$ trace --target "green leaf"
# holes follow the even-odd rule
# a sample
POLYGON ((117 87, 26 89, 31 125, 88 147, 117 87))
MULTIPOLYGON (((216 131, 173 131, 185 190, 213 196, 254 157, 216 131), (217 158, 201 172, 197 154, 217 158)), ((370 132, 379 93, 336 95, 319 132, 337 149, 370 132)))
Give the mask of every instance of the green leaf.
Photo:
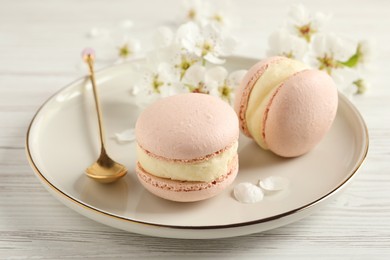
POLYGON ((358 53, 355 53, 354 55, 350 57, 347 61, 344 62, 338 61, 338 63, 351 68, 356 67, 356 65, 357 65, 359 61, 359 57, 358 53))

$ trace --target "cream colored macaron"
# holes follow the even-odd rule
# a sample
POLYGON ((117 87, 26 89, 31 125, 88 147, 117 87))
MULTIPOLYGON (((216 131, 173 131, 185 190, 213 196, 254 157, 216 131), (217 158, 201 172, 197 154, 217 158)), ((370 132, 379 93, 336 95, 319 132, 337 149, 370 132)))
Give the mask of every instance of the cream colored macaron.
POLYGON ((253 138, 263 149, 269 150, 283 157, 295 157, 306 153, 315 147, 322 139, 331 127, 337 111, 338 101, 338 94, 337 89, 331 77, 326 73, 322 71, 311 69, 301 62, 283 57, 271 57, 254 65, 247 73, 236 93, 235 108, 239 118, 241 130, 249 137, 253 138))

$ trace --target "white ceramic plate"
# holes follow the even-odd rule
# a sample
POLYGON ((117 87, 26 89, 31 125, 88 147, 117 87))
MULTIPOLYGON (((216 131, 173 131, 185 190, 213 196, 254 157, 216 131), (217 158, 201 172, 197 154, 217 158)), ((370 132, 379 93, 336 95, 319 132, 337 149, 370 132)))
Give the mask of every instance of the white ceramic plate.
MULTIPOLYGON (((288 224, 306 216, 322 205, 344 188, 356 173, 363 161, 368 150, 368 134, 364 121, 354 106, 340 94, 338 113, 330 132, 316 148, 306 155, 292 159, 284 159, 262 150, 250 140, 241 135, 239 150, 240 168, 238 176, 234 184, 245 182, 257 183, 259 179, 274 175, 283 176, 289 179, 290 185, 288 189, 266 196, 264 200, 255 204, 241 204, 232 197, 233 185, 218 196, 205 201, 190 203, 180 203, 167 201, 154 196, 141 187, 136 177, 134 169, 136 160, 134 143, 120 144, 113 138, 114 134, 134 126, 139 111, 134 105, 129 91, 131 75, 130 70, 132 64, 128 63, 108 68, 97 73, 97 82, 99 86, 104 115, 109 152, 114 159, 126 165, 129 169, 127 176, 116 184, 106 185, 97 183, 85 176, 84 171, 98 156, 99 147, 96 117, 90 84, 85 78, 78 80, 61 90, 47 101, 36 114, 28 130, 26 144, 27 155, 32 166, 45 188, 63 203, 84 216, 113 227, 146 235, 177 238, 214 238, 235 236, 264 231, 288 224)), ((230 69, 248 68, 257 61, 250 59, 234 57, 229 59, 226 66, 230 69)))

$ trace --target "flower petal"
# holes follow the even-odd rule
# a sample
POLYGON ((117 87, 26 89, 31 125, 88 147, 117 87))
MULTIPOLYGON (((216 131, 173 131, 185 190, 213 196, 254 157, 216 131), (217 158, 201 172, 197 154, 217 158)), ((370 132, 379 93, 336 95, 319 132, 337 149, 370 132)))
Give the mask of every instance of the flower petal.
POLYGON ((345 61, 349 59, 355 52, 357 46, 352 41, 348 41, 347 39, 339 37, 333 34, 330 34, 328 40, 328 46, 330 50, 333 54, 335 59, 339 61, 345 61))
POLYGON ((115 133, 115 136, 118 142, 131 142, 135 140, 135 129, 133 128, 125 130, 123 132, 119 133, 115 133))
POLYGON ((210 5, 209 1, 199 0, 193 0, 189 1, 181 1, 182 3, 182 13, 185 15, 184 20, 187 20, 195 22, 199 24, 202 24, 207 22, 206 20, 210 13, 210 5))
POLYGON ((264 196, 263 192, 260 187, 257 186, 251 183, 243 182, 245 183, 240 183, 235 186, 234 189, 234 195, 237 201, 241 202, 242 203, 254 203, 258 202, 262 200, 264 196))
POLYGON ((218 45, 217 44, 217 49, 220 53, 221 55, 226 56, 230 55, 236 49, 238 44, 237 40, 233 37, 226 35, 223 37, 222 37, 218 45))
POLYGON ((259 186, 263 189, 267 191, 279 191, 288 188, 289 184, 289 180, 286 178, 279 176, 270 176, 264 179, 260 180, 259 181, 259 186))
POLYGON ((129 49, 133 54, 139 52, 141 48, 141 44, 139 40, 135 39, 128 39, 127 42, 129 49))
POLYGON ((359 42, 360 54, 361 55, 360 60, 361 63, 367 63, 371 61, 373 59, 374 55, 374 47, 375 43, 371 40, 364 40, 359 42))
POLYGON ((205 74, 205 80, 206 86, 208 82, 215 81, 219 86, 223 85, 225 81, 228 74, 228 72, 225 67, 220 66, 216 66, 207 70, 205 74))
POLYGON ((161 98, 160 94, 154 93, 140 92, 136 97, 135 101, 135 105, 139 107, 140 108, 145 108, 156 101, 161 98))
POLYGON ((314 17, 311 22, 312 29, 313 29, 318 32, 319 31, 325 27, 329 22, 331 20, 332 16, 331 14, 325 14, 320 12, 316 12, 318 13, 315 13, 314 17))
POLYGON ((175 95, 184 93, 188 93, 188 88, 183 87, 183 85, 179 83, 176 82, 175 84, 161 86, 160 89, 160 93, 162 98, 175 95))
POLYGON ((354 53, 356 49, 356 45, 346 39, 337 36, 334 34, 331 33, 327 34, 319 34, 314 37, 312 44, 312 48, 316 57, 324 57, 325 55, 330 56, 339 61, 345 61, 349 59, 354 53))
POLYGON ((198 86, 198 84, 204 81, 204 78, 206 69, 202 66, 198 64, 194 64, 187 70, 182 81, 183 83, 188 84, 192 86, 198 86))
POLYGON ((180 76, 179 72, 170 64, 165 62, 163 62, 158 65, 157 75, 158 73, 159 77, 159 80, 163 82, 163 84, 171 83, 179 80, 179 76, 180 76))
POLYGON ((297 36, 292 34, 288 30, 281 29, 271 34, 269 38, 269 49, 267 52, 267 56, 275 56, 277 55, 290 57, 295 59, 302 60, 308 48, 307 42, 303 39, 297 36))
POLYGON ((193 22, 189 22, 184 24, 179 27, 176 33, 176 42, 177 42, 181 43, 183 47, 189 51, 193 52, 197 50, 197 42, 202 41, 202 37, 201 35, 199 26, 195 23, 193 22))
POLYGON ((218 91, 218 86, 215 81, 214 84, 212 83, 208 85, 207 86, 207 90, 209 91, 209 95, 216 97, 221 98, 221 94, 219 90, 218 91))
POLYGON ((247 72, 247 70, 239 70, 231 72, 229 76, 228 77, 226 82, 228 86, 230 86, 234 88, 238 87, 241 83, 242 79, 243 79, 247 72))
POLYGON ((347 67, 343 67, 345 68, 333 69, 331 75, 336 84, 336 85, 340 91, 341 92, 349 98, 351 98, 353 94, 355 94, 357 90, 355 85, 354 82, 358 80, 359 76, 358 71, 347 67))
POLYGON ((209 52, 209 53, 204 56, 203 58, 209 62, 213 64, 221 64, 225 63, 225 59, 222 59, 217 57, 213 54, 209 52))
POLYGON ((289 11, 288 15, 291 20, 296 26, 300 26, 308 24, 310 21, 310 16, 305 6, 301 4, 296 4, 292 5, 289 11))
POLYGON ((168 27, 167 26, 163 26, 159 28, 158 29, 153 38, 153 42, 156 47, 159 48, 163 48, 167 47, 173 43, 174 36, 174 32, 168 27))

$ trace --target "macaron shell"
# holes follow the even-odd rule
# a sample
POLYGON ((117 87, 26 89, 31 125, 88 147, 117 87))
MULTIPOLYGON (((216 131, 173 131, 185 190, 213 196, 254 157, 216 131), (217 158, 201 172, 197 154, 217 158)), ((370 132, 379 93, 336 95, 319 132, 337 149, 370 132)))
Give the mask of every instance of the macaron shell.
POLYGON ((273 63, 269 63, 265 70, 253 86, 247 105, 245 117, 246 119, 246 126, 252 137, 258 144, 258 145, 264 149, 268 149, 263 137, 262 132, 264 121, 264 115, 268 105, 269 101, 273 96, 274 91, 284 82, 290 77, 300 71, 307 70, 308 66, 296 60, 285 58, 273 63))
POLYGON ((194 182, 178 181, 157 177, 148 173, 142 169, 138 163, 136 169, 138 179, 141 183, 148 191, 157 196, 168 200, 180 202, 190 202, 204 200, 216 196, 229 186, 232 184, 238 173, 238 156, 236 156, 230 165, 229 172, 216 180, 211 182, 194 182))
POLYGON ((293 157, 301 155, 307 152, 316 146, 328 131, 330 128, 337 112, 338 96, 337 89, 331 77, 324 72, 316 70, 305 70, 295 74, 286 80, 275 92, 273 97, 270 101, 266 111, 263 135, 265 141, 269 149, 280 156, 287 157, 293 157))
POLYGON ((248 104, 248 100, 252 89, 257 81, 261 76, 267 68, 269 64, 277 62, 287 58, 280 56, 275 56, 263 60, 257 63, 251 67, 245 75, 239 86, 236 90, 235 95, 234 109, 239 119, 240 128, 245 135, 251 138, 252 137, 249 131, 246 126, 246 109, 248 104))
POLYGON ((233 109, 225 102, 218 98, 204 94, 187 93, 173 96, 159 100, 144 110, 137 120, 135 132, 138 144, 145 150, 155 155, 170 159, 180 159, 187 160, 199 158, 212 154, 225 148, 237 141, 239 133, 238 119, 233 109))

